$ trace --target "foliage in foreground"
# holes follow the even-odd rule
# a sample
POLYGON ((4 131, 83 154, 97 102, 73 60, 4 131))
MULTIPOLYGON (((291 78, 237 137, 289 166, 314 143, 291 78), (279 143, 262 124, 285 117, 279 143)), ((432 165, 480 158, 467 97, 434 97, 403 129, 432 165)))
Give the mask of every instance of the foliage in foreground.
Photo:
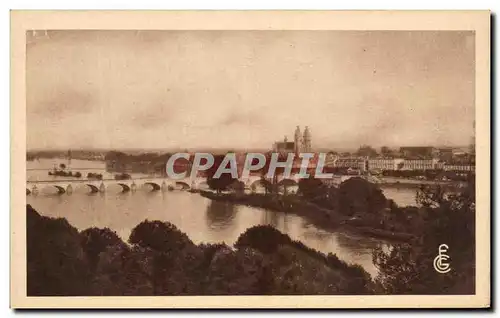
POLYGON ((269 226, 253 227, 242 234, 233 248, 223 244, 194 244, 187 235, 168 222, 152 221, 145 220, 134 228, 126 245, 111 229, 88 228, 80 233, 64 219, 56 219, 40 216, 29 204, 27 208, 28 228, 28 296, 68 295, 93 295, 97 296, 128 295, 259 295, 282 294, 366 294, 372 291, 371 277, 360 267, 344 263, 332 254, 326 255, 305 246, 269 226))
POLYGON ((378 293, 395 294, 474 294, 475 288, 475 179, 470 179, 467 187, 456 193, 448 193, 438 186, 421 188, 417 195, 417 201, 422 207, 418 212, 422 221, 414 226, 419 232, 417 238, 408 244, 399 244, 391 247, 389 251, 379 249, 374 252, 374 262, 379 268, 379 275, 375 278, 379 288, 378 293), (438 249, 441 244, 446 244, 449 248, 447 254, 450 258, 448 262, 452 268, 448 273, 442 274, 434 270, 433 262, 438 253, 438 249))

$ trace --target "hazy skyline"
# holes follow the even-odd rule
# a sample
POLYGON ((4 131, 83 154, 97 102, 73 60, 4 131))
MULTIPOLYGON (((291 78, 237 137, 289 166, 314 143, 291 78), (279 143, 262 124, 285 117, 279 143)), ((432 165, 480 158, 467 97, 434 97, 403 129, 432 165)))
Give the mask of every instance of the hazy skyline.
POLYGON ((296 126, 310 126, 313 147, 355 148, 362 144, 393 147, 411 145, 467 145, 471 139, 474 114, 474 34, 470 32, 439 31, 138 31, 47 31, 27 34, 27 148, 208 148, 270 148, 273 142, 287 136, 291 140, 296 126))

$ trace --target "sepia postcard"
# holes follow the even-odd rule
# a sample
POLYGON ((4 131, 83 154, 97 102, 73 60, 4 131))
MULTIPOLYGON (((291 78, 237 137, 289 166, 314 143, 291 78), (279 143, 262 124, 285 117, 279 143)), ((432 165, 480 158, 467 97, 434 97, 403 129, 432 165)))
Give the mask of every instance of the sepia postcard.
POLYGON ((11 308, 490 308, 490 11, 11 11, 11 308))

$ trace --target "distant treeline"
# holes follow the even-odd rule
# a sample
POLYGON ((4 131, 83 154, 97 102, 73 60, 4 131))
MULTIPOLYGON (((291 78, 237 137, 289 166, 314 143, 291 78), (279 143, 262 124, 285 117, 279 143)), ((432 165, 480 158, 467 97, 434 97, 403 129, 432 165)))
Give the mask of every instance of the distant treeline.
POLYGON ((122 173, 126 172, 141 173, 165 173, 165 164, 172 154, 168 153, 161 154, 155 153, 129 154, 117 151, 110 151, 105 155, 106 167, 107 172, 118 172, 122 173))
POLYGON ((50 171, 49 170, 48 175, 53 176, 72 177, 81 178, 82 176, 81 172, 77 171, 77 172, 68 171, 60 170, 53 170, 55 171, 50 171))
POLYGON ((66 158, 71 157, 72 159, 91 160, 103 160, 103 152, 98 151, 84 150, 69 150, 71 151, 65 150, 40 150, 38 151, 28 151, 26 155, 27 161, 32 161, 36 159, 47 159, 62 158, 66 158))
POLYGON ((161 154, 155 153, 148 153, 134 154, 136 155, 131 154, 127 154, 122 152, 116 151, 109 151, 105 156, 105 160, 108 161, 132 162, 144 162, 155 163, 157 162, 166 163, 172 154, 168 153, 161 154))

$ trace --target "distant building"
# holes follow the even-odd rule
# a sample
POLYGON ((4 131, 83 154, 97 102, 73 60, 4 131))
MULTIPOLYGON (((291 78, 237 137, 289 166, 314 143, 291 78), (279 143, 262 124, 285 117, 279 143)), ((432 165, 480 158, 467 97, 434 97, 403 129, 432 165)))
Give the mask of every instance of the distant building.
POLYGON ((284 139, 284 140, 280 142, 275 142, 274 146, 273 147, 273 151, 283 153, 295 153, 296 151, 296 147, 294 142, 292 142, 288 141, 286 135, 284 139))
POLYGON ((451 162, 453 159, 453 148, 449 147, 451 148, 441 148, 437 149, 438 157, 441 161, 447 162, 451 162))
POLYGON ((325 166, 328 167, 335 167, 335 163, 336 161, 339 157, 336 153, 330 152, 326 154, 325 162, 325 166))
POLYGON ((444 170, 444 166, 447 164, 443 161, 440 160, 436 163, 435 168, 437 170, 444 170))
POLYGON ((339 168, 346 168, 355 169, 360 171, 363 172, 367 170, 367 165, 368 159, 365 157, 341 157, 336 159, 334 163, 334 167, 339 168))
POLYGON ((437 151, 434 147, 424 146, 418 146, 416 147, 401 147, 400 150, 401 155, 406 159, 429 159, 433 158, 437 155, 437 151))
POLYGON ((437 166, 439 161, 436 159, 406 159, 405 158, 404 163, 402 170, 432 170, 436 169, 437 166))
POLYGON ((399 170, 403 168, 404 166, 404 159, 398 158, 378 158, 376 159, 369 159, 367 165, 368 170, 399 170))
POLYGON ((465 164, 458 165, 448 164, 450 165, 446 164, 443 166, 443 170, 447 171, 462 172, 475 172, 475 165, 465 164))
POLYGON ((273 151, 277 152, 286 153, 294 153, 297 155, 300 153, 312 152, 312 139, 310 131, 306 125, 303 135, 301 132, 299 126, 297 126, 294 135, 294 141, 288 141, 286 135, 283 141, 275 142, 273 146, 273 151))

